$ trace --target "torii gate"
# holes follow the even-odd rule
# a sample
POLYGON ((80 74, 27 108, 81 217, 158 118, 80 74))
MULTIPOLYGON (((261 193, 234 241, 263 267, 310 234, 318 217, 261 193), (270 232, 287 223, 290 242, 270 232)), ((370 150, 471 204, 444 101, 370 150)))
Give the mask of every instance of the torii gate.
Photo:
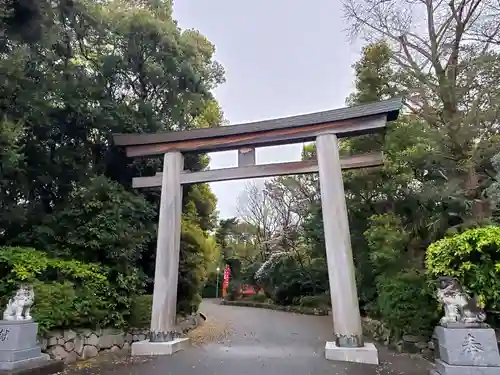
POLYGON ((339 153, 338 138, 374 133, 385 130, 387 122, 397 119, 403 101, 398 98, 358 106, 296 116, 236 125, 174 132, 147 134, 117 134, 113 136, 115 145, 125 147, 127 156, 132 157, 164 154, 163 172, 149 177, 137 177, 132 180, 135 188, 161 187, 161 200, 158 229, 150 339, 132 344, 132 355, 170 355, 189 344, 188 338, 177 338, 174 331, 175 326, 182 209, 182 185, 186 184, 298 174, 319 173, 326 250, 334 327, 334 340, 325 344, 326 359, 378 364, 378 354, 375 345, 363 341, 362 330, 344 191, 341 170, 383 165, 382 153, 376 153, 340 158, 339 153), (317 160, 260 165, 255 164, 255 147, 271 146, 307 142, 316 140, 317 160), (238 149, 238 167, 194 172, 184 170, 183 153, 201 153, 222 151, 238 149))

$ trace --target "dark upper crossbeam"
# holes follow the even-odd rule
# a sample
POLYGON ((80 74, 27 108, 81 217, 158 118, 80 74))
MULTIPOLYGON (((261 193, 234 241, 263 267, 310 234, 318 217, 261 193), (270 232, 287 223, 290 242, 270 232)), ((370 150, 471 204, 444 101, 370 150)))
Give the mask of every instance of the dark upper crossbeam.
POLYGON ((385 126, 386 121, 396 120, 402 105, 402 98, 394 98, 388 100, 339 109, 249 123, 184 131, 155 133, 113 134, 114 145, 126 147, 127 156, 143 156, 159 154, 171 151, 192 152, 206 152, 221 151, 246 147, 259 147, 310 141, 321 132, 332 131, 336 133, 341 137, 372 133, 382 130, 385 126))

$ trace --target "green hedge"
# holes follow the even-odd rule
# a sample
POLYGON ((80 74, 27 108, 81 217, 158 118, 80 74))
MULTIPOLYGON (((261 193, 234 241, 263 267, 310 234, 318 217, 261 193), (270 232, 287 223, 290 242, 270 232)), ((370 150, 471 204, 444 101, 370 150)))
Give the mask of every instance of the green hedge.
POLYGON ((500 311, 500 226, 488 226, 487 227, 471 229, 450 237, 445 238, 430 245, 426 253, 426 266, 429 274, 433 279, 439 276, 450 276, 455 277, 474 294, 478 296, 480 302, 488 310, 500 311))
POLYGON ((424 272, 413 269, 405 269, 394 275, 383 277, 382 276, 377 279, 377 298, 376 303, 381 320, 389 326, 390 326, 394 337, 400 337, 405 334, 422 335, 426 335, 430 336, 439 318, 437 301, 432 294, 433 292, 428 286, 426 276, 424 272))
POLYGON ((197 311, 202 300, 201 293, 205 284, 207 276, 206 266, 209 262, 209 257, 211 250, 211 245, 200 228, 184 219, 183 221, 181 235, 181 252, 179 265, 177 313, 183 315, 188 315, 197 311))
POLYGON ((73 260, 66 260, 48 257, 45 253, 31 248, 15 247, 5 247, 0 249, 0 293, 3 297, 0 303, 5 304, 21 282, 33 284, 35 295, 35 303, 33 307, 33 315, 39 325, 39 329, 42 333, 51 329, 69 327, 102 327, 111 326, 119 328, 127 326, 133 298, 138 287, 141 283, 139 275, 132 270, 128 275, 116 273, 96 264, 88 264, 73 260))

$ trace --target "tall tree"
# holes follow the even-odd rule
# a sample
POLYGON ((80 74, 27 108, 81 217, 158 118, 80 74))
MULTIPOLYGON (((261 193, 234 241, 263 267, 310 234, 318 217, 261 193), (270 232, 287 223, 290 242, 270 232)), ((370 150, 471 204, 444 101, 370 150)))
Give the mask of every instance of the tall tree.
POLYGON ((351 23, 352 36, 360 35, 370 42, 385 40, 390 48, 390 63, 394 73, 390 81, 394 91, 406 95, 406 108, 426 122, 436 141, 432 156, 447 187, 454 185, 453 189, 442 190, 443 198, 459 199, 470 209, 461 216, 462 222, 481 222, 490 215, 489 204, 483 194, 484 189, 491 181, 491 158, 498 150, 498 127, 500 103, 500 91, 496 83, 499 78, 500 57, 497 46, 500 29, 496 21, 500 16, 500 8, 495 0, 454 0, 447 2, 432 0, 413 1, 379 0, 343 0, 345 12, 351 23))
POLYGON ((492 161, 493 165, 497 172, 497 174, 494 178, 494 182, 490 186, 487 191, 488 195, 491 199, 494 216, 497 222, 500 222, 500 153, 499 153, 493 157, 492 161))
POLYGON ((5 230, 13 222, 17 222, 22 221, 25 214, 24 207, 18 204, 19 198, 23 196, 22 176, 23 174, 22 164, 23 160, 23 151, 21 147, 21 139, 23 134, 23 130, 19 123, 15 124, 7 120, 0 120, 0 218, 0 239, 5 235, 5 230))
POLYGON ((280 224, 281 224, 277 213, 274 209, 271 198, 266 190, 261 186, 255 183, 247 183, 245 189, 238 199, 238 204, 237 208, 238 214, 241 220, 256 229, 255 230, 256 242, 260 249, 261 260, 266 259, 272 251, 273 247, 273 241, 277 236, 281 229, 280 224))
MULTIPOLYGON (((154 242, 146 232, 153 230, 157 217, 150 217, 151 209, 144 198, 156 208, 159 204, 159 192, 131 192, 131 176, 156 173, 161 167, 162 157, 132 161, 111 144, 111 134, 116 133, 171 131, 218 126, 224 122, 222 111, 211 93, 212 89, 224 80, 224 70, 213 58, 215 47, 197 30, 181 30, 172 16, 172 1, 154 0, 73 0, 41 1, 17 0, 0 2, 0 54, 0 78, 2 85, 0 100, 0 142, 10 145, 0 157, 7 162, 0 172, 3 178, 0 193, 4 210, 0 216, 0 244, 35 244, 44 250, 62 256, 103 261, 125 268, 125 259, 130 267, 138 265, 151 277, 153 272, 154 242), (117 251, 130 230, 132 238, 119 254, 105 254, 111 246, 117 251), (71 197, 88 200, 90 204, 83 208, 72 206, 71 197), (111 217, 92 215, 99 206, 111 217), (113 229, 130 228, 123 231, 123 237, 113 237, 113 229), (133 215, 128 208, 144 209, 143 214, 133 215), (29 37, 29 27, 39 31, 29 37), (86 246, 92 248, 92 254, 85 252, 86 246), (61 235, 66 231, 72 235, 68 238, 61 235), (115 222, 120 216, 124 222, 115 222)), ((203 265, 207 258, 209 233, 216 224, 215 197, 207 185, 185 186, 183 204, 185 222, 182 259, 190 259, 185 264, 203 265)), ((204 155, 185 157, 186 169, 199 170, 208 166, 208 157, 204 155)), ((184 269, 181 280, 189 280, 184 269)))

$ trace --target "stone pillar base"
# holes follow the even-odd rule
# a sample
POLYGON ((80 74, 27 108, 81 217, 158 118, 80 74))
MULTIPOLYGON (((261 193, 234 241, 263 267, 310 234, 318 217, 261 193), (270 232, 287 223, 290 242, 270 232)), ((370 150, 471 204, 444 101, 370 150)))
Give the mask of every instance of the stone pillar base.
POLYGON ((377 349, 373 343, 367 343, 362 347, 339 347, 333 342, 326 342, 325 351, 325 356, 327 360, 340 361, 352 362, 361 363, 372 364, 379 365, 378 354, 377 349))
POLYGON ((151 342, 148 340, 139 341, 132 344, 131 349, 131 356, 148 356, 167 355, 171 355, 190 346, 190 338, 178 338, 171 341, 165 342, 151 342))

